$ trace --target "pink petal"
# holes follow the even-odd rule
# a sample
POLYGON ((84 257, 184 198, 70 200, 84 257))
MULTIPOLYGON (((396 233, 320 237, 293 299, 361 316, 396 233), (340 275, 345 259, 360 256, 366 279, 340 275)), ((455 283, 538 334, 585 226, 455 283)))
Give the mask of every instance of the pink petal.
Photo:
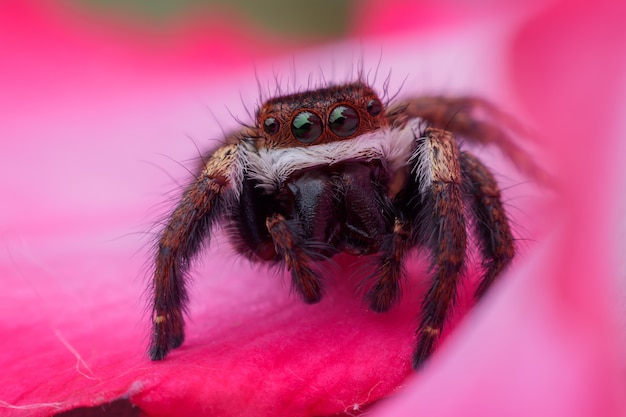
MULTIPOLYGON (((227 129, 235 125, 221 103, 239 109, 237 92, 253 85, 252 60, 281 48, 225 24, 214 33, 182 30, 171 46, 162 49, 151 38, 94 28, 93 22, 61 13, 62 9, 29 8, 8 4, 11 9, 0 18, 0 38, 11 65, 5 68, 0 87, 6 100, 0 107, 4 120, 0 132, 4 142, 2 196, 11 203, 2 207, 1 235, 6 249, 0 257, 2 291, 0 337, 0 407, 17 415, 47 415, 81 406, 94 406, 125 396, 149 415, 321 415, 352 411, 397 389, 408 375, 417 304, 423 289, 424 267, 419 262, 409 263, 410 283, 399 308, 382 316, 367 311, 354 291, 359 278, 329 277, 327 297, 318 305, 307 307, 290 295, 284 277, 241 262, 219 238, 195 268, 187 341, 163 362, 151 363, 145 353, 148 330, 143 297, 150 271, 145 232, 168 207, 158 205, 181 192, 153 163, 185 182, 187 172, 159 153, 181 162, 196 155, 194 145, 184 137, 188 133, 202 150, 211 145, 203 141, 220 134, 205 105, 214 110, 227 129)), ((450 338, 405 394, 409 405, 443 414, 456 404, 461 410, 489 416, 520 400, 543 407, 530 410, 559 410, 567 398, 593 380, 601 381, 609 396, 605 410, 616 410, 615 381, 609 378, 616 358, 610 346, 611 328, 604 311, 597 310, 607 298, 605 285, 573 287, 590 298, 584 309, 564 295, 556 301, 550 294, 569 286, 543 277, 560 276, 559 235, 529 252, 527 265, 521 262, 485 306, 450 338), (559 382, 570 382, 548 399, 539 396, 559 382), (510 378, 510 369, 525 371, 510 387, 500 381, 510 378), (599 321, 573 320, 587 310, 599 314, 599 321), (485 392, 503 393, 499 401, 483 402, 485 392), (604 353, 600 361, 589 361, 590 351, 604 353), (545 298, 536 297, 544 289, 545 298)), ((339 257, 340 275, 352 269, 353 258, 339 257)), ((597 394, 584 410, 596 410, 602 398, 597 394)), ((461 301, 459 316, 468 307, 461 301)))

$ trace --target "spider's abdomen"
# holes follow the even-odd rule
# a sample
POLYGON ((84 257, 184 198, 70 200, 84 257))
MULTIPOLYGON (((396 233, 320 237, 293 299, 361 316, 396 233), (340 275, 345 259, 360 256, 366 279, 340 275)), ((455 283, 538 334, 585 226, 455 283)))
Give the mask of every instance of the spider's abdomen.
POLYGON ((393 224, 393 216, 388 214, 389 201, 386 196, 388 179, 386 173, 379 163, 346 162, 330 166, 323 166, 296 172, 288 178, 283 187, 270 193, 257 185, 255 179, 245 178, 238 208, 233 218, 236 229, 234 235, 237 248, 252 258, 267 260, 280 259, 267 226, 268 219, 277 214, 283 216, 289 227, 297 235, 304 250, 327 257, 343 251, 353 254, 375 253, 378 249, 381 236, 388 233, 393 224))

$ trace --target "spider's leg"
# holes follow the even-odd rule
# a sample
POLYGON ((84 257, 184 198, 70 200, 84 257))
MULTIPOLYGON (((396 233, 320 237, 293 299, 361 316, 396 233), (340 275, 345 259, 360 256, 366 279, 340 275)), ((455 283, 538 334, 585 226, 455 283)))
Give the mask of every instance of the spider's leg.
POLYGON ((180 346, 184 339, 184 324, 183 313, 188 299, 185 284, 185 274, 192 259, 198 251, 203 241, 208 237, 212 224, 222 213, 229 199, 236 195, 234 182, 239 176, 240 164, 237 155, 241 146, 235 144, 224 146, 216 150, 201 169, 195 180, 187 189, 178 205, 169 218, 159 238, 155 262, 155 269, 153 281, 153 301, 152 308, 153 330, 151 337, 149 352, 152 360, 159 360, 164 358, 170 349, 180 346))
POLYGON ((378 260, 378 266, 374 275, 377 279, 376 282, 368 292, 366 296, 371 309, 377 312, 384 312, 394 305, 400 296, 400 286, 401 280, 404 274, 404 258, 405 254, 410 247, 410 233, 408 229, 407 223, 399 218, 395 218, 393 233, 385 237, 380 248, 380 256, 378 260))
POLYGON ((527 138, 533 136, 514 117, 500 110, 494 105, 485 99, 473 97, 419 96, 391 106, 387 112, 389 118, 392 124, 403 124, 408 120, 417 117, 427 121, 430 126, 435 128, 444 129, 464 138, 469 142, 486 145, 492 144, 496 146, 524 173, 545 184, 551 184, 549 176, 531 157, 528 153, 516 143, 508 132, 527 138))
POLYGON ((462 152, 460 158, 463 181, 474 217, 475 229, 479 240, 479 244, 482 254, 485 273, 475 293, 476 298, 481 297, 490 286, 502 270, 509 264, 515 253, 514 242, 508 219, 501 200, 500 190, 493 176, 485 166, 474 156, 466 152, 462 152))
POLYGON ((301 296, 306 303, 311 304, 318 302, 322 296, 322 287, 319 279, 314 271, 311 267, 313 260, 312 254, 308 249, 302 232, 295 222, 286 220, 284 216, 280 214, 275 214, 266 219, 266 226, 274 242, 276 251, 284 261, 292 276, 292 286, 301 296))
POLYGON ((466 228, 462 196, 462 185, 458 150, 452 134, 443 130, 427 128, 423 137, 418 139, 417 149, 412 160, 417 176, 420 191, 417 197, 422 199, 418 221, 420 225, 413 231, 415 240, 419 240, 431 250, 433 257, 433 266, 434 274, 431 286, 423 301, 423 311, 417 332, 418 339, 413 358, 413 368, 418 369, 432 352, 439 337, 455 296, 458 279, 465 260, 466 244, 466 228))

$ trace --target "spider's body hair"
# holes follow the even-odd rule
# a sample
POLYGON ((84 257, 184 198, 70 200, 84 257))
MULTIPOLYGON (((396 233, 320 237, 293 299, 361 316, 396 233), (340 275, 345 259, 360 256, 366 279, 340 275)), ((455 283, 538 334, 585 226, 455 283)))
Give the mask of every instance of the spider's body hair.
POLYGON ((419 368, 435 348, 455 298, 456 289, 465 264, 469 227, 473 227, 483 261, 484 274, 474 295, 481 297, 515 256, 514 240, 498 186, 491 172, 479 159, 457 147, 455 134, 478 144, 496 143, 520 167, 535 173, 533 161, 517 147, 501 127, 472 114, 482 109, 497 119, 504 117, 481 99, 419 96, 394 105, 383 104, 371 87, 361 81, 276 97, 264 102, 257 112, 255 124, 225 137, 222 145, 202 158, 204 163, 170 215, 156 245, 153 305, 153 331, 150 347, 151 359, 160 360, 184 342, 184 313, 188 300, 186 282, 190 264, 212 233, 213 226, 223 220, 229 225, 236 250, 254 260, 281 264, 291 272, 292 287, 306 303, 316 303, 323 297, 323 275, 316 264, 341 252, 375 256, 366 300, 373 311, 386 312, 400 299, 405 260, 413 248, 422 248, 431 254, 431 283, 422 300, 423 312, 417 330, 417 341, 413 356, 413 368, 419 368))
MULTIPOLYGON (((258 187, 262 188, 269 193, 279 190, 293 173, 319 166, 331 166, 342 162, 355 161, 369 162, 373 160, 380 160, 386 169, 392 174, 409 163, 414 157, 421 158, 424 151, 416 148, 416 138, 420 136, 421 119, 413 119, 404 127, 386 127, 374 132, 364 134, 350 139, 310 146, 254 149, 246 145, 243 151, 243 158, 246 162, 245 171, 247 176, 258 182, 258 187)), ((416 173, 428 181, 426 173, 416 173)))

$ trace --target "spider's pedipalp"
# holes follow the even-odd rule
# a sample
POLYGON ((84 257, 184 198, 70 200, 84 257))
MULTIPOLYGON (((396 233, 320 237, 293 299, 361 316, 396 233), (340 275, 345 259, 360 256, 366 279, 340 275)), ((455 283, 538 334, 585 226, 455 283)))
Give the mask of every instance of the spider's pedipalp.
POLYGON ((368 301, 371 309, 377 312, 383 312, 387 311, 399 300, 401 293, 401 281, 404 275, 404 270, 405 254, 410 248, 410 235, 407 222, 396 217, 394 224, 393 233, 386 236, 381 244, 380 250, 381 254, 377 260, 376 268, 372 278, 376 278, 376 282, 369 290, 366 295, 368 301))
POLYGON ((169 218, 159 238, 155 262, 155 271, 153 281, 153 302, 152 309, 153 331, 151 338, 149 352, 152 360, 162 360, 170 349, 178 347, 184 341, 184 321, 183 314, 188 299, 185 284, 185 275, 192 259, 198 251, 203 241, 207 240, 212 225, 221 215, 229 202, 236 194, 235 188, 239 185, 232 182, 240 177, 241 164, 238 160, 239 145, 225 145, 214 152, 203 167, 193 183, 187 188, 178 205, 169 218))
POLYGON ((322 296, 322 287, 319 279, 311 267, 313 261, 307 252, 304 247, 304 240, 301 235, 301 233, 280 214, 275 214, 266 220, 266 226, 275 244, 276 252, 282 258, 292 275, 292 286, 300 295, 307 304, 311 304, 319 302, 322 296))

